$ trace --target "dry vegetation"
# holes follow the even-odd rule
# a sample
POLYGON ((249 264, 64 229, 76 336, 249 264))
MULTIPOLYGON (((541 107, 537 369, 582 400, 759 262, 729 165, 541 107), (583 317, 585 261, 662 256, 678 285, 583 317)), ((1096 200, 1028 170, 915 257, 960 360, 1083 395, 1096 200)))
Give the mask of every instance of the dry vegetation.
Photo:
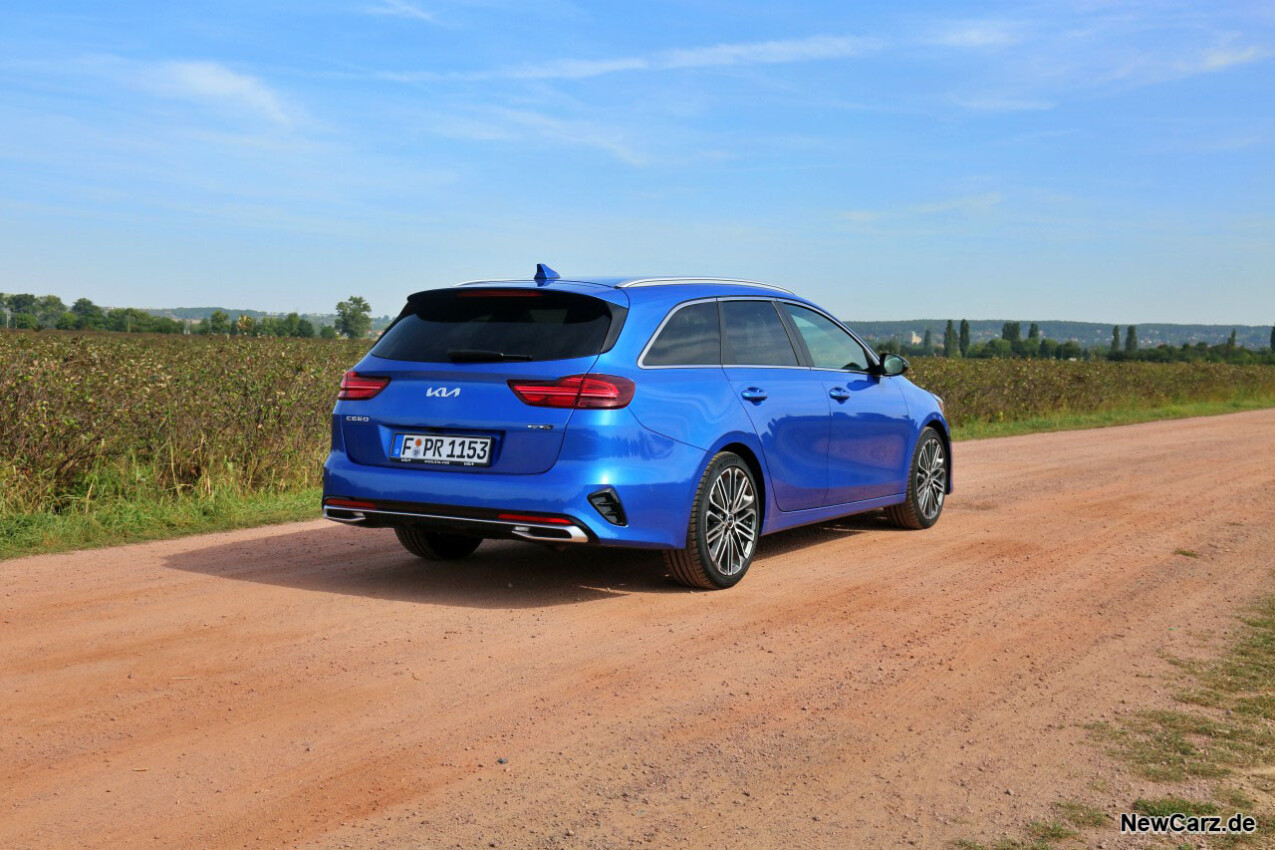
MULTIPOLYGON (((130 523, 139 537, 152 505, 189 506, 220 499, 223 514, 234 501, 289 495, 293 515, 312 499, 328 444, 328 419, 341 372, 358 360, 367 343, 350 341, 138 335, 0 332, 0 525, 27 528, 26 550, 69 545, 30 530, 59 516, 87 516, 127 502, 130 510, 113 521, 122 534, 130 523)), ((1175 364, 919 358, 911 374, 918 383, 946 398, 948 414, 958 432, 977 433, 981 423, 1021 423, 1034 430, 1036 419, 1198 402, 1275 401, 1275 368, 1211 363, 1175 364)), ((197 529, 183 518, 171 532, 197 529)), ((242 517, 221 525, 243 524, 242 517)))

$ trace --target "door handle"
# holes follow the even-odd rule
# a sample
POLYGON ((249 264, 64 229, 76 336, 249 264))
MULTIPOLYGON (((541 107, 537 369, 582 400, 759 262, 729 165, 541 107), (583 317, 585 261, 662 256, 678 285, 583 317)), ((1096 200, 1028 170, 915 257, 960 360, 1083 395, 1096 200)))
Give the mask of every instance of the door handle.
POLYGON ((741 392, 742 399, 758 403, 768 398, 768 394, 762 389, 755 387, 750 387, 741 392))
POLYGON ((836 387, 829 391, 829 396, 833 399, 843 403, 851 397, 851 392, 844 388, 836 387))

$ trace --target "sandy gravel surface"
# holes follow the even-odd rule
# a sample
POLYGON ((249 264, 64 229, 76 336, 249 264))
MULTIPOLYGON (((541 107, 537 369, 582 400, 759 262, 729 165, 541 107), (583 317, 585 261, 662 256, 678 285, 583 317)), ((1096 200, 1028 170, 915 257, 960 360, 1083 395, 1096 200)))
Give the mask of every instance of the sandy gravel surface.
MULTIPOLYGON (((400 549, 392 534, 314 522, 0 563, 0 846, 499 846, 931 847, 962 837, 987 840, 1045 815, 1054 800, 1085 800, 1111 809, 1152 787, 1126 776, 1085 738, 1084 723, 1169 701, 1166 654, 1198 654, 1224 638, 1244 604, 1271 589, 1275 528, 1275 410, 1218 417, 958 444, 955 493, 939 526, 924 532, 893 531, 874 515, 767 537, 747 580, 730 592, 689 592, 664 578, 657 555, 592 550, 555 553, 525 544, 488 542, 463 565, 425 565, 400 549)), ((1124 846, 1113 828, 1105 846, 1124 846)))

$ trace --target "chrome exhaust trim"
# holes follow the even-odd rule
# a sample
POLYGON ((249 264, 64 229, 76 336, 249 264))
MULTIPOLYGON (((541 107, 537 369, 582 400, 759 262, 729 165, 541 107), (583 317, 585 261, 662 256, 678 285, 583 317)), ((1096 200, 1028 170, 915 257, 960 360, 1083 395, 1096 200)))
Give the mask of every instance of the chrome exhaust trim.
POLYGON ((515 536, 537 542, 564 543, 588 543, 588 536, 575 525, 524 525, 515 525, 512 532, 515 536), (549 535, 541 533, 548 531, 566 532, 568 537, 549 535))
POLYGON ((590 542, 587 533, 577 525, 541 524, 467 517, 360 508, 356 509, 324 505, 323 516, 327 519, 347 524, 356 524, 368 520, 367 514, 403 517, 428 520, 497 526, 515 536, 533 542, 562 544, 590 542), (333 515, 333 510, 346 516, 333 515))
POLYGON ((366 520, 362 510, 335 508, 323 506, 323 516, 327 519, 347 524, 355 524, 363 522, 366 520), (332 511, 339 511, 349 515, 345 516, 333 515, 332 511))

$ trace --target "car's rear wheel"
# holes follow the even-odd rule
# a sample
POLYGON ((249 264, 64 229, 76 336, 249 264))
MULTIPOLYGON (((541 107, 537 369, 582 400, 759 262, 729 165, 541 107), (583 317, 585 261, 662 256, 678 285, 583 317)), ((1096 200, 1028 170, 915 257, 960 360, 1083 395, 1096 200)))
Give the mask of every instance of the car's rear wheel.
POLYGON ((935 429, 928 427, 923 430, 915 448, 909 475, 906 499, 903 503, 885 508, 886 515, 895 524, 906 529, 922 529, 931 527, 937 522, 942 511, 947 489, 950 461, 944 441, 935 429))
POLYGON ((728 451, 717 455, 709 465, 696 492, 688 528, 686 548, 664 552, 665 563, 676 580, 691 587, 714 589, 731 587, 740 581, 751 565, 760 533, 761 515, 756 483, 750 468, 739 456, 728 451))
POLYGON ((401 526, 395 528, 396 536, 406 550, 424 559, 442 561, 460 560, 470 555, 482 543, 482 538, 431 531, 421 528, 401 526))

